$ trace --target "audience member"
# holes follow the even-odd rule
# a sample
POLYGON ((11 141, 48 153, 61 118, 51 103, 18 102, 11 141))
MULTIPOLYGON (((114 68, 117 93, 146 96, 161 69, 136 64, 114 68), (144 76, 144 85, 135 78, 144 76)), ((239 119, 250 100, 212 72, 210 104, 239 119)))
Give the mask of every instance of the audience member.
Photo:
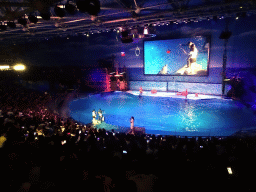
MULTIPOLYGON (((152 135, 148 134, 141 135, 121 133, 116 133, 102 129, 96 129, 89 125, 84 125, 69 118, 64 118, 50 108, 54 101, 49 94, 44 94, 20 89, 14 93, 6 91, 4 95, 0 96, 1 103, 0 110, 0 150, 2 163, 3 187, 7 188, 12 191, 49 191, 64 190, 109 192, 122 191, 163 191, 167 187, 179 187, 184 190, 195 189, 199 187, 194 183, 214 185, 210 187, 216 190, 226 182, 232 185, 224 189, 242 189, 242 185, 235 181, 240 179, 242 183, 249 179, 249 170, 254 168, 255 154, 255 140, 250 138, 228 137, 188 137, 152 135), (233 174, 228 173, 227 167, 231 167, 233 174)), ((254 189, 253 185, 247 182, 247 189, 254 189)))

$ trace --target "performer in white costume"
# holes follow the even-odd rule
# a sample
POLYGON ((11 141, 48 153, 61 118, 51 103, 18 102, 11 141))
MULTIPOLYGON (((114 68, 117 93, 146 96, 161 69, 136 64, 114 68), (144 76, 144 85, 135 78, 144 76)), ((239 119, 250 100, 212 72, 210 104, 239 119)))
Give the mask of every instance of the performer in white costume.
POLYGON ((101 109, 99 109, 98 113, 99 117, 99 121, 102 122, 103 120, 102 121, 103 115, 103 113, 101 109))

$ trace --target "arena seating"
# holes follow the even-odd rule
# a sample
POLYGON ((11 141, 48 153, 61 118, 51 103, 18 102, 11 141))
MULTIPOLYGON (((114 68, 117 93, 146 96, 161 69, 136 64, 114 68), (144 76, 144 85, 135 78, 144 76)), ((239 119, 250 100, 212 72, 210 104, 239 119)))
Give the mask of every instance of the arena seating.
POLYGON ((50 107, 54 101, 52 95, 26 90, 16 89, 3 92, 1 98, 1 112, 0 116, 1 128, 0 146, 1 162, 2 188, 11 191, 80 191, 114 192, 119 191, 153 191, 180 190, 184 191, 191 190, 203 191, 207 190, 220 191, 240 190, 246 191, 255 189, 252 173, 256 168, 255 137, 185 137, 166 135, 154 135, 146 134, 144 129, 140 129, 140 134, 134 135, 99 129, 84 125, 69 118, 63 118, 50 107))

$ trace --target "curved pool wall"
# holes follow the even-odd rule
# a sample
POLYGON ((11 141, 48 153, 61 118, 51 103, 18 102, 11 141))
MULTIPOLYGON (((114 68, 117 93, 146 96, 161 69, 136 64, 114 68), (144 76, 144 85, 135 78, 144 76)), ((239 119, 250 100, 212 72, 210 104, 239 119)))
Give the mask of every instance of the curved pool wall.
POLYGON ((130 117, 134 115, 135 121, 135 127, 143 127, 146 129, 146 133, 151 134, 171 135, 192 136, 229 136, 239 131, 254 129, 256 128, 256 119, 253 111, 242 104, 238 101, 222 99, 187 100, 183 99, 166 97, 140 97, 124 92, 113 92, 109 93, 92 94, 82 98, 74 100, 69 103, 70 114, 72 118, 82 123, 88 124, 92 122, 92 111, 94 108, 97 112, 100 109, 104 111, 105 122, 100 127, 108 130, 113 128, 117 131, 127 131, 130 126, 130 117))

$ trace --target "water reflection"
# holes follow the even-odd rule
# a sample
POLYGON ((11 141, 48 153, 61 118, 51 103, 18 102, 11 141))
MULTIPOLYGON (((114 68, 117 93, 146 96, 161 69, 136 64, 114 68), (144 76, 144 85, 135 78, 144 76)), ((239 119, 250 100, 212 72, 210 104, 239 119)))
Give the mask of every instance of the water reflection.
POLYGON ((198 110, 196 109, 194 104, 189 102, 190 101, 186 100, 185 101, 180 103, 180 109, 179 114, 181 119, 181 123, 180 121, 182 131, 190 131, 188 132, 198 131, 198 129, 197 129, 200 125, 200 121, 198 121, 198 110))
POLYGON ((200 100, 196 101, 192 100, 176 99, 165 97, 161 98, 157 97, 148 97, 144 96, 140 97, 123 93, 107 93, 101 96, 95 95, 82 99, 74 101, 70 105, 72 118, 76 119, 85 123, 90 123, 92 111, 94 109, 98 110, 100 108, 107 113, 104 115, 106 123, 125 127, 130 127, 130 123, 129 120, 131 116, 135 116, 135 126, 144 127, 148 130, 166 131, 171 132, 168 134, 181 134, 183 133, 187 135, 217 134, 218 135, 223 134, 228 135, 227 128, 234 132, 241 129, 241 127, 256 127, 256 120, 251 110, 237 105, 234 101, 218 100, 200 100), (80 114, 82 110, 83 115, 80 114))

